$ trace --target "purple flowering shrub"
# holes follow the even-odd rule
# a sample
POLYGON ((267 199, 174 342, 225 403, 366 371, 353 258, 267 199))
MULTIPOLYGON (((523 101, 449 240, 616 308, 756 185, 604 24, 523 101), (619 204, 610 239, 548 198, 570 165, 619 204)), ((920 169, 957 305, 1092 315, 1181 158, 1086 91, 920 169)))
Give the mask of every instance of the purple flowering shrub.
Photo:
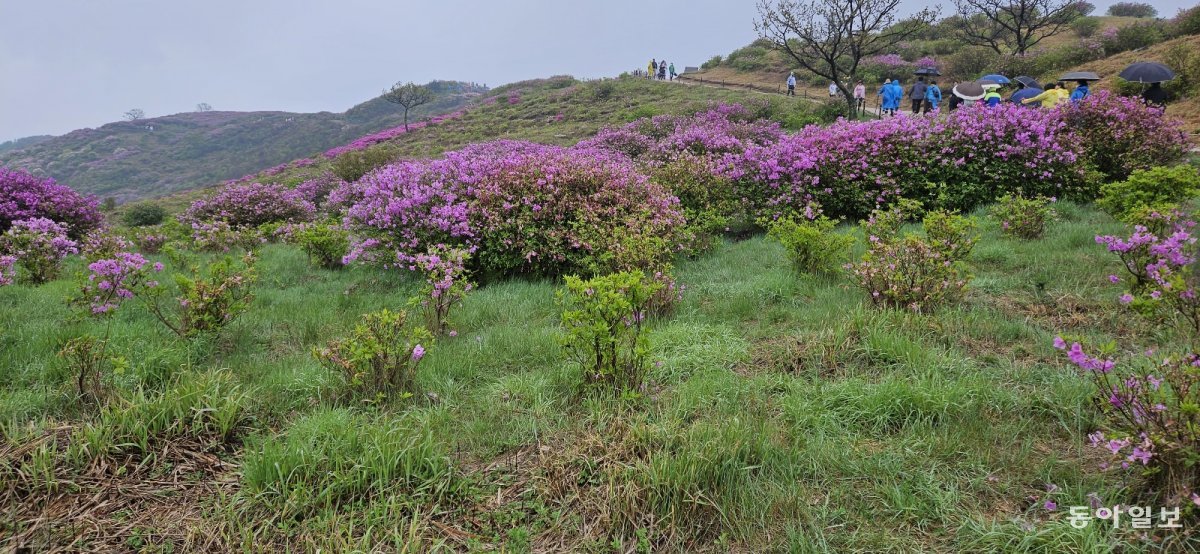
POLYGON ((13 257, 24 272, 28 281, 33 284, 41 284, 56 278, 61 268, 61 262, 69 255, 78 253, 78 244, 69 238, 67 226, 46 218, 36 217, 28 220, 15 221, 0 237, 0 254, 13 257))
MULTIPOLYGON (((1144 355, 1118 364, 1116 343, 1105 344, 1097 353, 1088 353, 1078 341, 1070 345, 1061 337, 1056 337, 1054 347, 1067 351, 1068 359, 1085 373, 1098 387, 1096 403, 1104 417, 1104 428, 1090 435, 1092 446, 1106 450, 1123 469, 1141 465, 1153 487, 1167 493, 1174 500, 1200 492, 1200 475, 1195 464, 1200 458, 1200 374, 1200 274, 1197 270, 1197 239, 1192 233, 1196 221, 1174 214, 1166 217, 1158 232, 1139 225, 1128 239, 1111 236, 1096 236, 1097 241, 1119 256, 1134 280, 1121 299, 1122 304, 1136 303, 1137 311, 1157 322, 1170 322, 1186 340, 1176 341, 1164 352, 1147 351, 1144 355)), ((1115 284, 1121 283, 1122 279, 1114 275, 1108 279, 1115 284)))
POLYGON ((352 188, 339 189, 330 198, 360 197, 347 213, 346 223, 356 237, 345 261, 374 261, 404 267, 433 245, 459 246, 471 253, 471 268, 489 276, 528 275, 557 275, 576 272, 598 273, 633 266, 652 268, 666 262, 684 243, 678 200, 646 179, 624 156, 603 151, 561 148, 515 141, 499 141, 472 146, 446 155, 445 159, 422 163, 407 162, 384 167, 368 175, 352 188))
POLYGON ((15 256, 7 255, 0 255, 0 286, 12 285, 15 280, 15 274, 14 269, 17 259, 15 256))
POLYGON ((393 312, 385 309, 378 312, 365 314, 349 336, 329 342, 326 348, 314 348, 313 355, 327 367, 341 375, 344 386, 352 397, 368 403, 379 403, 395 395, 405 398, 411 397, 416 390, 416 372, 426 353, 426 348, 433 343, 433 336, 426 328, 407 326, 407 313, 403 311, 393 312))
POLYGON ((331 192, 341 187, 344 183, 341 179, 332 173, 326 172, 314 177, 306 180, 295 187, 295 189, 303 199, 313 206, 320 207, 324 207, 331 192))
POLYGON ((1109 180, 1123 180, 1136 170, 1171 164, 1183 157, 1190 145, 1190 140, 1178 121, 1165 117, 1162 109, 1147 105, 1137 98, 1121 97, 1106 91, 1098 91, 1082 101, 1060 107, 1057 111, 1082 149, 1085 161, 1109 180))
POLYGON ((251 183, 230 185, 220 189, 214 196, 194 202, 179 219, 183 222, 192 226, 219 223, 223 223, 235 230, 252 229, 267 223, 291 223, 312 220, 316 208, 305 197, 303 192, 276 184, 251 183))
POLYGON ((119 253, 131 250, 134 246, 129 240, 107 228, 101 227, 90 232, 82 239, 79 250, 85 260, 92 261, 115 257, 119 253))
POLYGON ((562 342, 567 358, 579 365, 584 386, 598 388, 615 394, 643 392, 645 375, 648 371, 649 339, 645 324, 652 297, 662 285, 639 271, 617 273, 585 280, 574 276, 566 276, 564 288, 557 292, 557 301, 562 311, 561 320, 564 330, 562 342))
POLYGON ((1029 198, 1011 195, 1005 195, 998 199, 996 203, 991 209, 991 213, 1000 223, 1002 233, 1008 235, 1028 240, 1041 238, 1044 234, 1046 226, 1056 218, 1056 213, 1051 205, 1054 200, 1043 197, 1029 198))
POLYGON ((416 255, 410 266, 410 270, 423 272, 427 284, 421 289, 421 295, 413 299, 413 303, 420 305, 426 312, 426 327, 439 336, 447 334, 456 335, 456 332, 450 329, 450 310, 459 305, 474 285, 468 279, 466 273, 466 265, 470 255, 465 249, 439 245, 432 247, 427 253, 416 255))
POLYGON ((133 241, 136 246, 142 253, 149 254, 155 254, 161 251, 168 241, 167 235, 160 230, 151 230, 141 229, 134 232, 133 237, 133 241))
POLYGON ((17 221, 38 218, 46 218, 64 225, 69 238, 77 240, 103 223, 103 217, 94 198, 81 196, 72 189, 56 183, 53 179, 36 177, 24 172, 0 167, 0 232, 6 231, 17 221))
POLYGON ((88 302, 91 313, 97 315, 110 314, 123 302, 134 297, 135 291, 145 288, 156 288, 159 283, 151 278, 151 272, 161 272, 164 267, 161 263, 150 264, 140 253, 118 252, 111 257, 97 260, 88 265, 89 275, 81 287, 82 298, 88 302))

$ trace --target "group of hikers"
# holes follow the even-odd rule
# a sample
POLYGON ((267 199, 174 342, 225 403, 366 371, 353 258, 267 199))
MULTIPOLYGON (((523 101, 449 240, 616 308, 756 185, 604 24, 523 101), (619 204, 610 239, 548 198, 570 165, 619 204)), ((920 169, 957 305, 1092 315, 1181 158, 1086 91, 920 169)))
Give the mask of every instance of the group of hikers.
MULTIPOLYGON (((982 98, 965 99, 961 96, 952 92, 943 92, 936 80, 921 75, 906 91, 899 79, 886 79, 877 93, 880 103, 880 115, 896 115, 907 100, 913 114, 936 112, 948 96, 947 109, 952 111, 965 104, 978 103, 985 106, 994 107, 1006 101, 1025 105, 1039 105, 1048 109, 1064 102, 1077 102, 1091 94, 1087 80, 1079 80, 1073 90, 1068 91, 1066 82, 1050 82, 1039 88, 1028 83, 1012 82, 1017 87, 1006 100, 1000 92, 1002 84, 984 82, 982 98)), ((1149 104, 1165 104, 1166 94, 1159 83, 1154 83, 1142 96, 1149 104)), ((853 89, 852 95, 856 110, 864 111, 866 106, 866 87, 863 80, 858 80, 853 89)), ((787 95, 795 96, 796 77, 793 71, 787 78, 787 95)), ((831 82, 828 88, 830 98, 837 97, 841 92, 837 83, 831 82)))
POLYGON ((676 69, 674 63, 668 63, 666 60, 658 61, 652 58, 647 66, 647 70, 646 77, 659 80, 674 80, 677 76, 676 69))

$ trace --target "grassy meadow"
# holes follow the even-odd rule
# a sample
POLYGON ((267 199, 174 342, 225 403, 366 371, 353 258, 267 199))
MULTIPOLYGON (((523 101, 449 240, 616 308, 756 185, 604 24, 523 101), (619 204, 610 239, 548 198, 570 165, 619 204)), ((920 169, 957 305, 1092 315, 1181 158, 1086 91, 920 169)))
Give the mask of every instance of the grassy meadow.
POLYGON ((1039 241, 1001 237, 996 222, 980 211, 982 237, 969 262, 975 276, 965 303, 927 315, 876 309, 844 275, 809 277, 793 271, 780 245, 763 236, 724 242, 700 258, 678 260, 676 278, 687 288, 674 314, 651 322, 651 384, 640 398, 604 398, 579 393, 577 371, 560 353, 556 281, 509 281, 484 285, 453 314, 458 335, 429 345, 414 396, 371 406, 347 402, 336 395, 338 376, 314 359, 313 348, 348 333, 363 312, 403 308, 421 284, 413 276, 371 268, 313 269, 300 249, 287 245, 264 246, 251 308, 218 334, 183 342, 132 300, 109 321, 79 318, 65 300, 79 290, 77 258, 64 277, 45 285, 0 288, 0 548, 167 552, 196 551, 427 551, 1056 552, 1141 551, 1148 546, 1132 531, 1094 523, 1082 531, 1067 524, 1065 511, 1095 493, 1108 505, 1131 502, 1119 475, 1101 472, 1085 434, 1094 428, 1091 385, 1050 346, 1055 333, 1068 333, 1099 341, 1118 337, 1128 349, 1170 338, 1120 310, 1106 277, 1120 266, 1092 237, 1122 231, 1122 226, 1090 206, 1059 203, 1062 219, 1039 241), (76 400, 73 379, 55 353, 71 336, 102 333, 111 324, 111 352, 127 361, 111 378, 112 397, 102 408, 76 400))

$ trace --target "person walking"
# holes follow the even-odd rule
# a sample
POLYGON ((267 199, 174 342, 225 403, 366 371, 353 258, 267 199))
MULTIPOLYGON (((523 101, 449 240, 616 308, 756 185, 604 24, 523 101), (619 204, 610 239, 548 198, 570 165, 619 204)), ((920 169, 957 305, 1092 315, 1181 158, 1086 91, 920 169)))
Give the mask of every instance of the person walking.
POLYGON ((903 95, 903 91, 899 84, 899 80, 886 83, 882 90, 882 97, 881 110, 883 114, 894 116, 899 107, 903 95))
POLYGON ((856 113, 861 112, 865 115, 865 86, 863 80, 858 80, 853 90, 853 95, 855 102, 855 106, 854 106, 856 113))
POLYGON ((1022 104, 1024 100, 1035 97, 1041 94, 1044 90, 1039 88, 1028 86, 1018 81, 1018 90, 1016 91, 1009 97, 1008 101, 1017 104, 1022 104))
POLYGON ((1143 101, 1148 105, 1161 108, 1165 110, 1169 96, 1166 90, 1162 88, 1162 82, 1155 82, 1150 85, 1147 90, 1143 92, 1142 97, 1143 101))
POLYGON ((788 77, 786 81, 787 87, 787 96, 795 96, 796 78, 793 71, 791 72, 788 77))
POLYGON ((666 80, 666 75, 667 63, 665 59, 659 63, 658 72, 658 80, 666 80))
POLYGON ((924 77, 919 77, 916 83, 910 88, 908 97, 911 101, 911 110, 913 114, 919 114, 923 103, 925 99, 925 95, 927 86, 924 81, 924 77))
POLYGON ((669 64, 669 79, 673 81, 677 76, 676 70, 673 62, 669 64))
POLYGON ((1054 107, 1061 103, 1063 98, 1058 83, 1051 82, 1044 84, 1045 90, 1039 94, 1021 101, 1020 103, 1024 105, 1039 103, 1041 107, 1049 109, 1054 107))
POLYGON ((985 106, 990 107, 994 107, 999 106, 1002 101, 1002 98, 998 91, 998 87, 988 87, 982 100, 985 106))
POLYGON ((1077 103, 1090 95, 1090 89, 1087 81, 1079 80, 1081 81, 1077 81, 1077 87, 1071 93, 1069 99, 1072 103, 1077 103))
POLYGON ((647 66, 647 77, 653 79, 656 73, 657 69, 657 64, 653 58, 647 66))
POLYGON ((925 91, 925 102, 924 111, 925 113, 936 112, 943 97, 940 89, 937 85, 936 81, 931 80, 925 91))
POLYGON ((830 98, 837 96, 839 90, 838 86, 835 82, 831 82, 828 88, 830 98))

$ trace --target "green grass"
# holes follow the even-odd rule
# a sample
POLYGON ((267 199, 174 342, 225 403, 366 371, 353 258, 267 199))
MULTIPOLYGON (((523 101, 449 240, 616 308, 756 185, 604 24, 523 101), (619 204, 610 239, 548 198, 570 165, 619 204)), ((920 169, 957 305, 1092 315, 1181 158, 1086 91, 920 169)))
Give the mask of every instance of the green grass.
MULTIPOLYGON (((1144 547, 1135 536, 1095 525, 1080 531, 1065 524, 1065 510, 1095 492, 1109 503, 1128 502, 1120 477, 1098 471, 1084 439, 1093 428, 1089 385, 1063 364, 1049 342, 1060 330, 1100 339, 1154 335, 1114 307, 1115 290, 1104 281, 1118 266, 1090 237, 1121 227, 1089 206, 1063 205, 1064 218, 1039 242, 1002 238, 989 220, 971 261, 976 278, 965 302, 928 316, 875 310, 843 276, 812 277, 795 274, 781 246, 762 236, 723 244, 698 259, 678 261, 677 278, 688 288, 674 315, 652 324, 653 367, 646 396, 635 401, 578 396, 578 376, 559 352, 554 282, 503 281, 472 292, 456 315, 459 336, 434 343, 418 374, 418 395, 375 407, 335 402, 338 379, 311 356, 311 348, 348 332, 363 312, 402 307, 420 284, 408 276, 364 268, 333 271, 309 268, 302 252, 284 244, 263 247, 253 306, 219 335, 182 343, 133 302, 121 308, 113 323, 112 351, 130 360, 128 370, 110 378, 117 399, 101 410, 73 400, 71 378, 53 352, 70 336, 103 332, 103 322, 73 320, 63 300, 76 286, 67 278, 39 287, 0 287, 0 454, 0 498, 37 499, 61 493, 97 515, 95 531, 80 530, 50 516, 24 544, 37 547, 148 544, 157 548, 267 551, 296 550, 674 550, 834 552, 1085 552, 1144 547), (109 482, 133 491, 158 488, 169 476, 178 482, 167 496, 129 491, 119 512, 88 501, 109 482), (1055 514, 1040 509, 1046 482, 1060 486, 1055 514)), ((29 531, 40 513, 35 501, 0 529, 0 534, 29 531)))

